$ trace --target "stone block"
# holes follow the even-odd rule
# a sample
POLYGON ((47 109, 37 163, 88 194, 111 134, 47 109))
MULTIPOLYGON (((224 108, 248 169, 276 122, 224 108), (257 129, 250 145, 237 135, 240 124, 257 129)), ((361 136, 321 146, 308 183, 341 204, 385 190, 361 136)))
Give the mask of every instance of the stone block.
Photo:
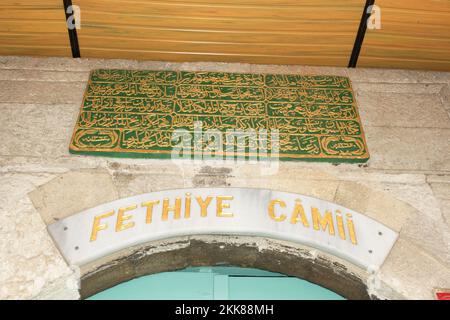
POLYGON ((35 190, 29 193, 29 197, 47 225, 55 222, 63 218, 100 204, 118 199, 118 194, 114 186, 111 176, 107 171, 95 170, 87 170, 83 171, 74 171, 65 173, 43 185, 40 186, 35 190))

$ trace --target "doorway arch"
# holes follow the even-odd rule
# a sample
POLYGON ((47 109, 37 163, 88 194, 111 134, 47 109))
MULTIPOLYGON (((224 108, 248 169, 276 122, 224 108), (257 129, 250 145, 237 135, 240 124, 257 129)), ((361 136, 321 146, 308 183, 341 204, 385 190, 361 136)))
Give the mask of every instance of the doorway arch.
POLYGON ((343 300, 341 296, 329 290, 301 279, 280 274, 252 268, 226 267, 217 266, 215 267, 201 267, 187 268, 179 271, 165 272, 140 277, 120 284, 91 296, 87 300, 213 300, 343 300))
POLYGON ((367 299, 374 298, 368 292, 366 284, 367 272, 343 260, 315 249, 284 241, 252 236, 199 235, 195 236, 173 238, 160 241, 156 241, 122 251, 98 260, 83 267, 80 292, 82 298, 86 298, 124 282, 143 276, 164 272, 181 270, 190 267, 213 266, 231 266, 260 269, 302 279, 330 290, 347 299, 367 299))
MULTIPOLYGON (((189 266, 204 265, 222 265, 229 260, 241 260, 241 264, 235 263, 236 266, 251 267, 293 275, 324 286, 350 299, 366 299, 370 298, 385 299, 431 298, 434 288, 447 286, 441 275, 447 275, 446 271, 431 255, 425 254, 428 250, 411 243, 408 239, 400 235, 382 265, 376 270, 362 269, 335 256, 328 257, 313 247, 300 248, 293 244, 267 239, 243 237, 220 237, 216 234, 217 241, 207 236, 187 236, 148 243, 139 247, 128 248, 119 253, 101 258, 87 264, 72 264, 66 260, 67 264, 76 271, 72 273, 70 281, 74 282, 81 278, 81 285, 70 290, 77 290, 75 297, 86 297, 117 284, 143 275, 185 268, 189 266), (209 245, 215 243, 225 242, 224 248, 242 247, 234 253, 222 259, 191 259, 188 253, 171 261, 151 261, 148 268, 144 267, 147 263, 142 262, 146 256, 172 257, 177 255, 166 251, 180 251, 197 252, 193 241, 205 242, 209 245), (245 250, 263 253, 268 251, 273 251, 266 260, 275 255, 282 253, 281 261, 305 260, 302 270, 282 270, 290 267, 271 265, 271 269, 264 267, 270 263, 264 263, 264 253, 257 259, 244 257, 237 259, 245 250), (423 267, 419 269, 408 268, 406 274, 400 267, 404 265, 403 261, 408 261, 408 265, 418 263, 423 267), (435 276, 428 282, 429 274, 425 273, 429 265, 435 276), (416 290, 405 290, 410 283, 416 290), (324 285, 322 279, 327 279, 329 283, 324 285), (310 273, 310 278, 305 277, 305 273, 310 273), (217 261, 211 264, 211 260, 217 261), (77 271, 79 265, 81 270, 77 271)), ((272 183, 266 184, 275 190, 279 189, 283 191, 317 197, 357 211, 399 233, 406 224, 408 217, 420 217, 420 211, 385 192, 377 190, 359 183, 340 181, 337 193, 329 191, 329 180, 318 180, 313 184, 308 181, 298 180, 295 185, 277 187, 272 183), (334 197, 328 194, 335 193, 334 197), (395 209, 395 214, 390 213, 395 209)), ((111 200, 97 197, 95 202, 89 202, 89 197, 77 198, 77 194, 71 195, 80 201, 72 202, 70 208, 63 207, 64 203, 53 188, 43 194, 48 200, 41 203, 60 203, 58 207, 43 206, 37 209, 48 226, 89 208, 111 200)), ((82 183, 81 188, 94 195, 98 194, 98 183, 86 184, 86 175, 79 176, 75 171, 60 176, 71 186, 82 183)), ((139 189, 127 189, 128 195, 167 190, 160 188, 149 190, 146 184, 139 189)), ((258 188, 261 183, 252 183, 250 179, 245 188, 258 188)), ((237 183, 231 183, 226 187, 237 187, 237 183)), ((184 185, 173 185, 180 188, 184 185)))

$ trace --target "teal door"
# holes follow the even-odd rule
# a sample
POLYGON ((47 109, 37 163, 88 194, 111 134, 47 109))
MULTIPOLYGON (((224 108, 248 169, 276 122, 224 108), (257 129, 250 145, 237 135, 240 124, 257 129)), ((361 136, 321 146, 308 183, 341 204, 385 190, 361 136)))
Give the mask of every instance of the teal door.
POLYGON ((118 299, 137 299, 141 300, 156 299, 166 299, 170 300, 185 299, 205 299, 209 300, 220 299, 262 299, 276 299, 339 300, 344 298, 329 290, 301 279, 256 269, 229 267, 201 267, 199 268, 189 268, 174 272, 167 272, 145 276, 125 282, 97 294, 89 298, 93 300, 118 299))

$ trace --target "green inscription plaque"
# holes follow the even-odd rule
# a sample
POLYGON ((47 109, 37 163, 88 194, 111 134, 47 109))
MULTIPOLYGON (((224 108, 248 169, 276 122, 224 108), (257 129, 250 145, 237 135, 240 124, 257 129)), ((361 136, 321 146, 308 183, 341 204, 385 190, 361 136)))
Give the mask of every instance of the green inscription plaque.
POLYGON ((265 158, 278 154, 281 160, 306 160, 344 162, 366 162, 369 155, 350 82, 347 77, 319 75, 248 74, 215 72, 153 71, 100 69, 91 72, 80 112, 70 144, 70 153, 131 157, 170 158, 173 151, 180 149, 183 156, 204 155, 206 151, 218 156, 229 155, 231 151, 237 156, 265 158))

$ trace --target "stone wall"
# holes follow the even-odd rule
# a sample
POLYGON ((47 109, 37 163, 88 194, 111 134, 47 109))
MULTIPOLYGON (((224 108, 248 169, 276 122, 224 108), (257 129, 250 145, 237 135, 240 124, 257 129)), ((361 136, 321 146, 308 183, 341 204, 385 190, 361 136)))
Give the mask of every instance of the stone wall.
POLYGON ((79 294, 72 284, 77 274, 69 268, 54 245, 46 230, 46 224, 104 202, 137 194, 173 188, 220 186, 267 188, 303 194, 334 202, 372 217, 399 232, 400 237, 380 270, 373 276, 384 285, 376 288, 367 283, 370 293, 380 298, 432 299, 434 288, 450 287, 450 112, 450 73, 373 69, 355 69, 212 63, 177 63, 55 58, 0 57, 0 222, 0 299, 28 298, 78 298, 79 294), (276 174, 264 177, 254 165, 220 166, 210 163, 195 165, 177 165, 167 160, 130 159, 78 156, 68 154, 68 146, 90 69, 109 68, 123 68, 278 73, 317 73, 347 75, 352 79, 371 157, 367 164, 362 165, 301 162, 282 162, 276 174))

